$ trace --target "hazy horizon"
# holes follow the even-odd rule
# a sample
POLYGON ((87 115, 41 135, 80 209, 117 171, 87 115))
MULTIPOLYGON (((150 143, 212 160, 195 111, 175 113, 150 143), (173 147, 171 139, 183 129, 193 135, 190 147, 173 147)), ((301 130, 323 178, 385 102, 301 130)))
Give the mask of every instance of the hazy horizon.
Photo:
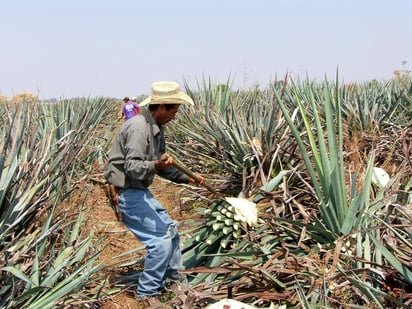
POLYGON ((329 1, 325 0, 303 1, 223 0, 175 1, 91 0, 87 1, 17 0, 5 0, 0 3, 1 16, 0 23, 2 45, 0 61, 0 95, 11 97, 16 94, 27 92, 39 95, 40 99, 102 96, 118 98, 137 96, 150 93, 151 83, 157 80, 174 80, 182 84, 185 79, 192 88, 205 78, 217 83, 225 83, 229 78, 235 88, 248 89, 257 84, 263 87, 275 79, 283 79, 287 72, 294 78, 317 80, 334 79, 338 69, 340 81, 347 83, 391 79, 394 71, 401 69, 410 70, 412 58, 412 20, 409 15, 412 10, 412 0, 329 1))

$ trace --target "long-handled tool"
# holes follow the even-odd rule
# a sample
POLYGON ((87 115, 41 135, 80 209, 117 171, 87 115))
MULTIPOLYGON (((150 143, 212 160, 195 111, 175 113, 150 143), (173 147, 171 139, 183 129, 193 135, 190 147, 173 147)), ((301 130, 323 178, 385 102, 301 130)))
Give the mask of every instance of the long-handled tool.
MULTIPOLYGON (((256 204, 242 197, 225 197, 225 201, 232 206, 234 213, 241 217, 240 221, 247 222, 249 225, 256 224, 258 219, 257 212, 256 204)), ((173 160, 172 166, 173 165, 182 172, 193 179, 198 183, 200 183, 200 179, 193 173, 190 170, 178 163, 173 160)), ((205 183, 202 183, 203 186, 213 193, 216 193, 216 189, 213 187, 205 183)), ((169 154, 164 154, 159 158, 163 161, 167 161, 169 154)))
MULTIPOLYGON (((172 165, 185 174, 189 177, 195 180, 195 182, 200 183, 201 181, 195 174, 185 167, 173 160, 173 164, 172 165)), ((207 189, 212 193, 216 193, 216 189, 208 184, 206 183, 202 183, 201 185, 205 187, 207 189)), ((167 154, 161 154, 163 155, 159 158, 163 161, 165 161, 167 160, 169 155, 167 154)))

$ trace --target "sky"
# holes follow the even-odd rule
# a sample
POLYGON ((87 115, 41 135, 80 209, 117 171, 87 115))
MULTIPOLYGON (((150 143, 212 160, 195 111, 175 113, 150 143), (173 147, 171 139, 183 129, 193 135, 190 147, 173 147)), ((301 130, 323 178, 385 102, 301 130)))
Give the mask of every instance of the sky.
POLYGON ((104 97, 119 98, 149 94, 152 83, 163 79, 186 83, 195 90, 206 80, 217 84, 229 82, 234 88, 247 90, 258 85, 263 89, 271 82, 284 78, 287 73, 294 79, 335 80, 337 71, 340 82, 349 83, 390 79, 396 69, 412 70, 412 0, 173 0, 35 0, 0 0, 0 95, 11 97, 16 94, 28 92, 38 95, 40 99, 83 97, 104 97))

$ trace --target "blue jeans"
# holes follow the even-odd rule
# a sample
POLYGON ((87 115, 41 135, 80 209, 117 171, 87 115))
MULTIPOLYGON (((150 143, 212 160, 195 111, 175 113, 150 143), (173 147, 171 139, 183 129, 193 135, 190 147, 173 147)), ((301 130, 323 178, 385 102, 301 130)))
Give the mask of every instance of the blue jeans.
POLYGON ((182 267, 182 257, 179 245, 180 238, 177 229, 176 223, 171 219, 166 210, 154 197, 149 189, 121 189, 119 192, 119 204, 123 217, 123 222, 128 229, 146 246, 147 254, 145 258, 144 269, 139 277, 137 289, 138 297, 142 297, 159 295, 160 290, 164 287, 164 283, 169 280, 176 281, 181 280, 182 275, 178 272, 182 267))

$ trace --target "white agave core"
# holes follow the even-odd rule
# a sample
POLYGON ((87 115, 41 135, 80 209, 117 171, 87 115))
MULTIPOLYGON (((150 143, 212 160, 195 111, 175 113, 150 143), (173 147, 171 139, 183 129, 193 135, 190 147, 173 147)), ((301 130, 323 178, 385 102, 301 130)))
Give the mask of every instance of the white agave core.
POLYGON ((256 204, 246 199, 242 198, 227 197, 225 198, 228 203, 234 207, 236 215, 238 216, 240 221, 248 223, 251 226, 257 223, 257 211, 256 204))
POLYGON ((230 299, 223 299, 215 303, 211 304, 206 307, 206 309, 220 309, 224 308, 239 309, 253 309, 257 307, 252 306, 236 300, 230 299))

